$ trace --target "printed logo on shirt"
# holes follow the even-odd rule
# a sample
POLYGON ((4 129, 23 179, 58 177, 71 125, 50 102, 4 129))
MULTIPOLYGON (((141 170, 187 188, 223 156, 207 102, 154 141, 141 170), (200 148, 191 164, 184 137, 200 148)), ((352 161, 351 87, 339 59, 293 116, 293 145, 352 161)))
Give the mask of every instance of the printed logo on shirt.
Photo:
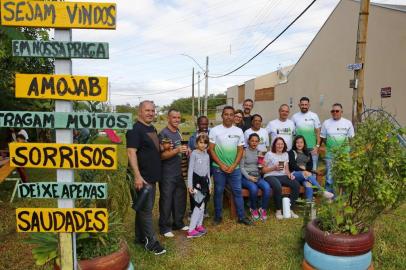
POLYGON ((292 135, 292 131, 291 128, 282 128, 280 129, 276 129, 276 133, 279 135, 292 135))
POLYGON ((231 138, 229 139, 234 138, 238 138, 241 136, 235 135, 228 135, 228 138, 231 138))
POLYGON ((343 128, 337 127, 337 131, 348 131, 349 129, 350 128, 341 127, 343 128))

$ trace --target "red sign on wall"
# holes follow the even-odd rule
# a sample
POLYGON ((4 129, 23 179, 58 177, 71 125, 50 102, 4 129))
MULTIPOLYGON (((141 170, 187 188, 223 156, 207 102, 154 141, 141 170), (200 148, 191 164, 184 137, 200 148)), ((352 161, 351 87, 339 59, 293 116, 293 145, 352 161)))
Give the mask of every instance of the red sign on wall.
POLYGON ((387 98, 391 97, 391 87, 383 87, 385 88, 381 88, 381 98, 387 98))

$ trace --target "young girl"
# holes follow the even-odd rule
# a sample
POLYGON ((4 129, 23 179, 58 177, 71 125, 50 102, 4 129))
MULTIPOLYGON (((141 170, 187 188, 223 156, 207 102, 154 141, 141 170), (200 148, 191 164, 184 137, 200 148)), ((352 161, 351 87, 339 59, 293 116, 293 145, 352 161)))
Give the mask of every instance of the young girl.
MULTIPOLYGON (((276 207, 276 219, 282 219, 283 217, 281 210, 282 208, 282 186, 290 187, 291 191, 290 195, 291 201, 291 206, 293 207, 299 195, 300 186, 298 182, 294 180, 294 176, 289 170, 288 163, 289 165, 289 159, 287 151, 287 146, 283 138, 279 137, 274 140, 272 145, 272 149, 265 156, 265 165, 262 170, 264 174, 264 179, 268 182, 271 187, 273 191, 273 195, 276 207)), ((298 216, 291 209, 291 217, 298 218, 298 216)))
MULTIPOLYGON (((313 197, 313 186, 317 187, 318 189, 322 190, 321 185, 317 182, 316 175, 312 171, 313 165, 311 153, 307 149, 306 142, 304 137, 300 135, 295 137, 293 143, 292 150, 289 151, 289 168, 295 177, 296 180, 305 187, 305 196, 307 201, 312 201, 313 197)), ((332 199, 335 195, 332 193, 327 191, 323 191, 323 196, 328 199, 332 199)))
POLYGON ((208 201, 211 188, 210 173, 210 159, 207 150, 209 142, 208 134, 202 133, 196 137, 196 149, 191 154, 189 162, 188 175, 188 189, 194 200, 195 205, 190 221, 189 230, 187 234, 187 238, 193 238, 202 236, 208 231, 202 226, 203 222, 205 205, 208 201))

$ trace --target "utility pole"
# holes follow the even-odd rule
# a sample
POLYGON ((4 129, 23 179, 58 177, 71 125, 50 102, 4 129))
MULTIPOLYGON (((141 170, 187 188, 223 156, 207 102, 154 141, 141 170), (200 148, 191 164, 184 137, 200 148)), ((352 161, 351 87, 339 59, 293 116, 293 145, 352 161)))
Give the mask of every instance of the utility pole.
POLYGON ((208 76, 209 68, 208 70, 209 62, 209 58, 210 57, 206 56, 206 64, 205 81, 205 95, 204 110, 204 114, 205 116, 209 115, 207 113, 208 106, 207 108, 208 98, 208 76))
POLYGON ((198 111, 198 117, 202 116, 201 115, 201 106, 200 102, 201 104, 200 100, 201 102, 200 97, 200 71, 197 72, 198 78, 198 105, 197 103, 198 111))
POLYGON ((194 68, 192 68, 192 117, 194 125, 195 125, 196 121, 195 120, 195 102, 194 85, 194 68))
POLYGON ((352 121, 355 126, 361 122, 361 116, 363 109, 364 89, 365 85, 364 80, 364 74, 366 51, 368 20, 370 0, 360 0, 360 5, 357 39, 356 50, 355 63, 362 63, 362 68, 358 70, 354 70, 354 87, 353 96, 352 121))

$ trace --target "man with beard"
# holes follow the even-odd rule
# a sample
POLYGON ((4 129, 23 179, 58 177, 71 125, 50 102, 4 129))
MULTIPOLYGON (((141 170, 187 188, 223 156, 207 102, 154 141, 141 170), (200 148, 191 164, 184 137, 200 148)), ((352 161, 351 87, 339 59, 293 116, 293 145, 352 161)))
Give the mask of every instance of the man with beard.
POLYGON ((249 99, 245 99, 243 103, 243 111, 244 115, 243 116, 243 120, 244 124, 242 129, 243 131, 244 132, 250 128, 251 128, 252 118, 251 112, 253 108, 254 104, 253 100, 248 98, 249 99))
POLYGON ((306 144, 308 148, 307 150, 311 153, 312 157, 313 165, 313 171, 316 171, 317 167, 318 159, 318 148, 319 150, 321 140, 320 135, 321 124, 319 118, 317 114, 309 110, 310 106, 310 102, 308 97, 301 97, 299 104, 300 112, 295 113, 291 119, 294 122, 296 130, 296 135, 301 135, 305 138, 306 144))

